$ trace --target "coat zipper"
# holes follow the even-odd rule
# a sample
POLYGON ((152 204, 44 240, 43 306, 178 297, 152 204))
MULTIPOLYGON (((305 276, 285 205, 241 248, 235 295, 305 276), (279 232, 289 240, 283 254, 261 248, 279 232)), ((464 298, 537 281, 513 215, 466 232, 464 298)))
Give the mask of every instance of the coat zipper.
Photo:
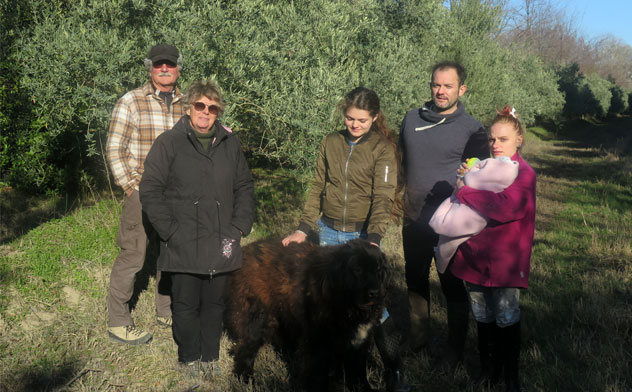
POLYGON ((344 205, 343 206, 343 218, 342 231, 346 231, 346 215, 347 207, 348 187, 349 189, 348 180, 348 167, 349 163, 353 150, 353 144, 352 146, 351 144, 350 149, 345 165, 344 177, 345 179, 345 191, 343 201, 344 205))
MULTIPOLYGON (((218 247, 220 254, 220 258, 221 256, 222 251, 223 252, 221 240, 222 240, 222 235, 220 209, 221 205, 219 201, 217 199, 216 201, 217 210, 218 228, 218 247)), ((213 278, 213 274, 216 270, 209 269, 209 274, 211 281, 213 278)))
POLYGON ((196 213, 196 260, 198 259, 199 253, 198 255, 199 245, 198 243, 199 239, 199 202, 200 198, 198 198, 193 204, 195 205, 196 213))
MULTIPOLYGON (((220 206, 220 202, 216 200, 219 232, 218 241, 218 248, 220 252, 220 257, 222 252, 221 241, 221 227, 220 206)), ((211 156, 214 151, 216 147, 215 142, 217 141, 219 142, 216 135, 211 144, 210 151, 207 152, 202 149, 202 154, 209 159, 212 160, 211 156)), ((194 137, 191 131, 186 134, 188 134, 189 138, 193 141, 194 147, 199 153, 199 149, 195 145, 194 137)), ((193 203, 196 205, 196 219, 199 223, 198 210, 198 206, 200 198, 193 203)), ((199 225, 196 225, 196 241, 199 241, 199 225)), ((210 279, 213 279, 213 275, 216 271, 209 268, 209 273, 210 279)), ((198 258, 198 248, 196 245, 196 258, 198 258)), ((201 146, 200 142, 196 140, 199 145, 201 146)))

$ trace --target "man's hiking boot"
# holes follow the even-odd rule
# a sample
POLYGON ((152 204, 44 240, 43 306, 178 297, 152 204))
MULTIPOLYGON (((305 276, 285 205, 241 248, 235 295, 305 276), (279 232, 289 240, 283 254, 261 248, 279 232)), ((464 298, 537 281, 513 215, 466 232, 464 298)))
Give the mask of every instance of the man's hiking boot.
POLYGON ((159 325, 166 328, 171 328, 173 323, 171 315, 166 317, 157 317, 156 320, 159 325))
POLYGON ((130 326, 114 327, 108 327, 108 331, 109 337, 111 341, 119 343, 123 343, 131 345, 139 345, 148 343, 152 339, 152 335, 135 327, 136 326, 128 325, 130 326))

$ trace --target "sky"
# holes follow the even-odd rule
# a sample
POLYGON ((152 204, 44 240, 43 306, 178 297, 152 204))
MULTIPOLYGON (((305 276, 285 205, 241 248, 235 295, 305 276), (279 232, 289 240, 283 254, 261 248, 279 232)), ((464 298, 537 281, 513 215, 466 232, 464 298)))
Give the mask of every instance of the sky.
MULTIPOLYGON (((572 17, 580 33, 588 40, 590 40, 609 33, 632 47, 632 0, 562 0, 560 1, 553 1, 553 4, 557 4, 560 8, 565 10, 567 15, 572 17)), ((521 0, 509 0, 514 4, 520 4, 521 0)))

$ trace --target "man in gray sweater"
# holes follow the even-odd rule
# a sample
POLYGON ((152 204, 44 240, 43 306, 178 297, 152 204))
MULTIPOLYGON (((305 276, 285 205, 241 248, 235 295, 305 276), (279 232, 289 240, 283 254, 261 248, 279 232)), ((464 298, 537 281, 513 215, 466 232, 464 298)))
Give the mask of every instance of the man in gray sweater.
MULTIPOLYGON (((406 278, 409 299, 411 348, 416 351, 428 344, 430 315, 429 272, 438 236, 430 227, 428 222, 441 202, 450 196, 455 186, 457 170, 462 162, 471 157, 489 158, 488 136, 482 124, 467 113, 459 99, 466 91, 464 68, 458 63, 446 61, 437 64, 433 67, 430 85, 432 100, 425 103, 423 107, 408 112, 401 125, 399 146, 402 156, 402 179, 405 186, 404 200, 405 218, 403 228, 403 241, 406 278)), ((442 291, 447 301, 448 323, 449 332, 446 358, 453 367, 461 360, 467 331, 469 307, 467 292, 462 281, 450 274, 449 266, 445 273, 439 275, 442 291)))

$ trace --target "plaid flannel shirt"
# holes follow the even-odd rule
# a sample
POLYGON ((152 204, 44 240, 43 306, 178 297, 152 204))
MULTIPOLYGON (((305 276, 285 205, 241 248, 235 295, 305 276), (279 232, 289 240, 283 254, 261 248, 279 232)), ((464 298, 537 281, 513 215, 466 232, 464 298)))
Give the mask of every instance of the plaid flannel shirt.
POLYGON ((118 100, 113 110, 109 130, 106 152, 107 158, 116 184, 122 187, 125 192, 131 189, 137 190, 144 168, 144 161, 155 139, 165 131, 170 130, 185 112, 181 100, 183 96, 177 87, 171 106, 171 110, 167 109, 166 104, 153 88, 151 82, 147 82, 144 86, 130 91, 118 100))

